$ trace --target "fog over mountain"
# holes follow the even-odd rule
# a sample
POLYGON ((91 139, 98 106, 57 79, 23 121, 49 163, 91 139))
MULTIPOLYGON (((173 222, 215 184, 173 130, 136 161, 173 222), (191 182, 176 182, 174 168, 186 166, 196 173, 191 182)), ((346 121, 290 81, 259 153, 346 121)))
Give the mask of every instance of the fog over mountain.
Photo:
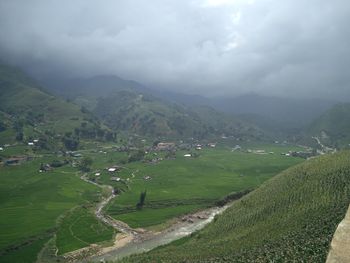
POLYGON ((1 0, 0 5, 0 59, 5 62, 20 66, 39 79, 90 77, 103 74, 117 75, 123 78, 137 81, 153 88, 210 96, 234 96, 250 93, 266 95, 344 100, 350 100, 350 60, 350 2, 345 0, 328 1, 324 0, 258 0, 167 0, 139 1, 135 0, 105 1, 80 0, 72 1, 34 0, 30 1, 12 0, 1 0))

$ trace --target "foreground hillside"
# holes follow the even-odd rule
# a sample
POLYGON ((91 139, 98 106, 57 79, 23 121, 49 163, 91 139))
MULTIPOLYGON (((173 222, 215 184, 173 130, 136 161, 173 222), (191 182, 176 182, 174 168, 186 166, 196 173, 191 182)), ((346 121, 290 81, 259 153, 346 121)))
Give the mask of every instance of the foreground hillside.
POLYGON ((175 242, 170 245, 157 249, 146 254, 136 256, 123 260, 123 262, 324 262, 326 258, 334 231, 344 216, 350 201, 350 152, 343 152, 332 155, 319 157, 289 169, 263 184, 260 188, 238 201, 221 216, 206 228, 193 236, 175 242))

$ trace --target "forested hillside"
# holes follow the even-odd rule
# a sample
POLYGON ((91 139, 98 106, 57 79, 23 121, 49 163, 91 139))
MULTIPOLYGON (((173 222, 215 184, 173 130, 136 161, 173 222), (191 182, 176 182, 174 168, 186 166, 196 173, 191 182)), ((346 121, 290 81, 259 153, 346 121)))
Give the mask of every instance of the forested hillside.
POLYGON ((122 79, 116 76, 97 76, 92 78, 67 81, 62 81, 61 84, 49 82, 47 84, 51 90, 73 101, 77 104, 91 111, 103 121, 106 125, 115 130, 147 136, 156 137, 161 137, 194 138, 199 139, 222 136, 233 136, 239 138, 264 139, 265 133, 255 125, 239 119, 231 114, 225 114, 217 111, 207 106, 198 106, 196 103, 184 105, 174 103, 168 100, 159 98, 157 92, 147 88, 136 82, 122 79))
POLYGON ((92 114, 72 103, 68 102, 49 93, 43 88, 25 74, 18 69, 0 64, 0 144, 4 144, 11 143, 15 141, 29 141, 35 139, 41 138, 41 143, 51 140, 55 137, 61 138, 65 136, 70 140, 75 140, 79 138, 104 139, 113 137, 108 129, 104 128, 92 114))

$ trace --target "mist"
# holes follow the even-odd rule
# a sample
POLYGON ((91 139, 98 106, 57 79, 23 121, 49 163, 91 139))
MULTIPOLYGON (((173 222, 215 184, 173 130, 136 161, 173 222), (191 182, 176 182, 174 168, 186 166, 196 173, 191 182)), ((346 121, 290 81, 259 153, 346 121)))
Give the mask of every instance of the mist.
POLYGON ((137 81, 153 88, 207 96, 234 96, 251 93, 273 96, 334 99, 343 100, 350 100, 350 51, 350 2, 343 0, 328 1, 324 0, 287 0, 283 1, 271 0, 214 0, 172 1, 168 0, 140 1, 133 0, 107 1, 63 1, 41 0, 26 1, 14 0, 8 1, 2 0, 0 4, 0 59, 5 62, 20 66, 38 79, 53 78, 75 78, 109 74, 137 81))

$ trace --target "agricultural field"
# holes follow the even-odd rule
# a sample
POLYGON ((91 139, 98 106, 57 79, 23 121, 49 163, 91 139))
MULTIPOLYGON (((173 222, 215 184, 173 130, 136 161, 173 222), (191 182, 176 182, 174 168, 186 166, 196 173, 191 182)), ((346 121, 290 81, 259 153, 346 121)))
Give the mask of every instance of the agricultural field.
POLYGON ((286 170, 262 184, 259 188, 245 196, 234 204, 204 229, 192 235, 159 248, 145 254, 132 256, 121 261, 124 262, 262 262, 325 262, 334 231, 346 213, 350 200, 350 152, 346 151, 335 154, 320 156, 286 170))
MULTIPOLYGON (((264 149, 268 154, 257 154, 245 152, 248 148, 232 152, 232 147, 223 144, 214 149, 206 148, 197 152, 198 157, 184 157, 187 151, 178 151, 175 158, 166 159, 163 152, 153 153, 154 157, 162 160, 154 163, 134 162, 121 165, 122 169, 118 173, 112 174, 95 166, 94 168, 102 174, 95 179, 92 172, 91 178, 102 184, 110 184, 123 192, 107 207, 106 212, 119 220, 126 222, 133 228, 148 227, 164 223, 168 220, 181 215, 214 205, 216 201, 231 193, 254 189, 268 179, 289 167, 303 161, 303 159, 283 156, 280 153, 299 149, 298 147, 277 145, 259 144, 252 144, 248 147, 254 149, 264 149), (147 192, 145 204, 142 209, 135 208, 142 191, 147 192), (111 177, 121 178, 119 182, 111 181, 111 177)), ((125 160, 126 156, 121 153, 113 153, 116 161, 125 160)), ((102 165, 102 160, 95 156, 95 164, 102 165)), ((108 167, 107 163, 103 164, 108 167)))
MULTIPOLYGON (((75 240, 69 234, 60 229, 66 226, 65 220, 70 218, 64 216, 68 211, 79 205, 91 205, 98 201, 101 193, 99 188, 83 181, 76 174, 76 169, 66 166, 55 169, 49 172, 39 173, 39 168, 41 163, 48 163, 52 161, 53 157, 47 157, 37 157, 20 165, 0 167, 0 222, 1 226, 0 235, 0 262, 28 262, 35 261, 38 253, 46 242, 59 230, 59 240, 67 238, 67 244, 64 246, 69 246, 74 249, 86 246, 86 244, 74 244, 75 240)), ((86 212, 80 219, 79 225, 88 225, 96 226, 96 231, 102 235, 90 234, 93 236, 80 238, 91 242, 97 242, 101 240, 111 240, 114 233, 112 229, 100 226, 100 224, 93 215, 86 212)), ((18 154, 23 150, 27 153, 31 151, 27 147, 21 146, 5 148, 7 154, 18 154)), ((82 231, 74 229, 74 233, 79 233, 82 231)), ((66 247, 62 247, 63 251, 66 251, 66 247)))
POLYGON ((97 221, 93 213, 90 211, 91 209, 84 207, 79 207, 74 209, 66 214, 61 223, 58 231, 56 235, 56 245, 58 250, 58 254, 61 255, 67 252, 73 251, 83 247, 89 246, 90 244, 95 243, 104 242, 102 241, 110 240, 114 233, 113 229, 103 224, 99 221, 97 221))
POLYGON ((19 165, 0 167, 0 220, 2 227, 0 231, 0 262, 19 262, 24 258, 34 262, 44 245, 50 240, 49 250, 54 251, 59 255, 94 244, 110 244, 116 232, 113 228, 105 225, 95 218, 94 209, 103 194, 102 188, 86 182, 79 178, 82 174, 77 165, 84 157, 91 157, 92 163, 85 175, 88 179, 101 185, 111 185, 120 195, 105 208, 106 213, 119 220, 126 222, 132 227, 165 228, 170 219, 214 205, 228 194, 255 188, 284 169, 304 161, 300 158, 282 156, 281 153, 300 149, 299 147, 282 145, 252 143, 245 145, 238 151, 233 151, 230 142, 218 144, 216 148, 205 147, 200 151, 191 150, 193 157, 183 157, 188 151, 177 151, 171 158, 167 158, 167 153, 151 151, 145 155, 145 160, 156 160, 155 162, 143 161, 130 161, 130 156, 138 151, 124 152, 118 151, 118 146, 106 143, 82 143, 82 149, 75 153, 79 157, 63 156, 48 152, 36 152, 29 146, 20 144, 6 148, 0 153, 3 159, 13 156, 27 155, 32 157, 19 165), (66 165, 54 168, 49 172, 38 173, 42 163, 51 163, 55 160, 60 162, 69 161, 66 165), (146 191, 145 203, 142 209, 135 209, 142 191, 146 191), (249 153, 247 149, 264 149, 266 154, 249 153), (114 173, 108 172, 107 167, 117 166, 119 170, 114 173))

